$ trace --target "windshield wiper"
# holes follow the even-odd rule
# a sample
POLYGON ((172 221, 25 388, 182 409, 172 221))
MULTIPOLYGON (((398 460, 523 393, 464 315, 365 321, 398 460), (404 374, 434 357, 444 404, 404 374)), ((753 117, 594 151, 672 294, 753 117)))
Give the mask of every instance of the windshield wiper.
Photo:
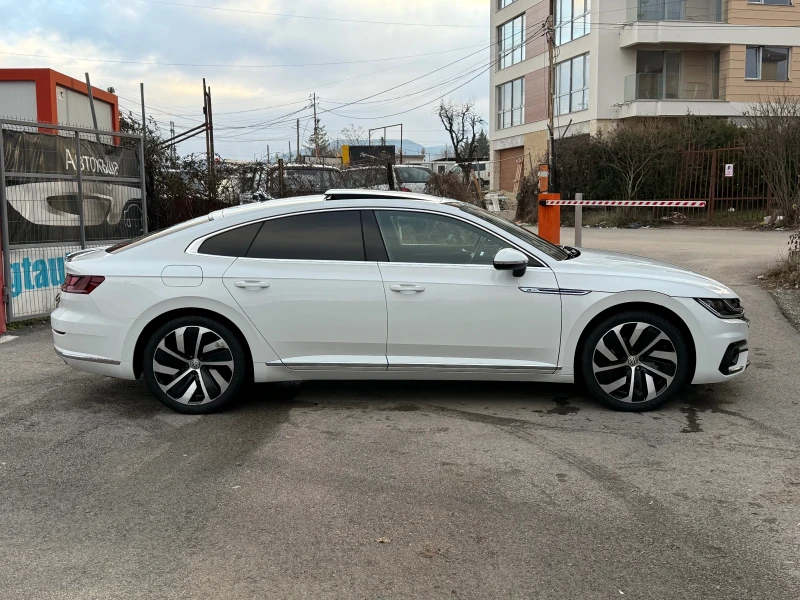
POLYGON ((581 251, 576 248, 568 246, 562 245, 560 246, 568 255, 566 259, 567 260, 581 256, 581 251))

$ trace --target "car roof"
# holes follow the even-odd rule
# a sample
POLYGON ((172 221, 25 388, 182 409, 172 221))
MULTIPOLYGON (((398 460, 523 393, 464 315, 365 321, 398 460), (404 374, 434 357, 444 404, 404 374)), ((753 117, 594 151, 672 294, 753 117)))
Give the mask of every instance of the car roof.
POLYGON ((396 200, 416 202, 423 202, 436 205, 457 204, 456 200, 419 193, 362 189, 332 189, 322 194, 310 195, 271 200, 246 204, 227 208, 209 214, 211 220, 224 217, 234 217, 260 211, 266 208, 280 208, 295 205, 333 201, 386 200, 396 200))
POLYGON ((422 193, 360 189, 332 189, 325 192, 324 197, 326 201, 344 200, 375 199, 417 200, 441 204, 448 202, 454 202, 454 200, 422 193))

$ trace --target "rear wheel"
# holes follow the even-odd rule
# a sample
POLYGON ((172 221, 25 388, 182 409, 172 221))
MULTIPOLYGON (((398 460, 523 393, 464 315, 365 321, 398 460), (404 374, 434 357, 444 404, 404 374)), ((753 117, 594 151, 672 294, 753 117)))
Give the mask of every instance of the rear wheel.
POLYGON ((672 322, 658 315, 646 312, 630 311, 609 318, 596 326, 586 339, 581 356, 581 369, 584 383, 594 396, 615 409, 629 411, 643 411, 655 408, 667 401, 684 385, 689 369, 689 354, 684 336, 672 322))
POLYGON ((175 319, 165 324, 154 333, 145 348, 143 362, 145 380, 152 393, 165 405, 179 412, 190 414, 201 414, 214 412, 229 404, 243 387, 246 371, 246 358, 241 344, 235 335, 225 326, 213 319, 187 316, 175 319))

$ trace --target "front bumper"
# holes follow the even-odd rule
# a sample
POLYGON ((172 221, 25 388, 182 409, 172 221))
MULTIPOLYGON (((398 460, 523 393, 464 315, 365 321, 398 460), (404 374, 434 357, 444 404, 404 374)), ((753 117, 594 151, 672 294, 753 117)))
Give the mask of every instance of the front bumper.
POLYGON ((744 373, 748 364, 749 354, 748 346, 749 336, 749 321, 745 319, 724 319, 717 317, 691 298, 676 298, 696 317, 695 327, 690 327, 694 340, 696 352, 696 366, 692 384, 715 383, 730 380, 744 373))

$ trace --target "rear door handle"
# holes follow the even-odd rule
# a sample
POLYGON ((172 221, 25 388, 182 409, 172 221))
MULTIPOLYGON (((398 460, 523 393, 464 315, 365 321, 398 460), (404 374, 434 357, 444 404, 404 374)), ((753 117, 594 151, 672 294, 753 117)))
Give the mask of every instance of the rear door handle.
POLYGON ((424 286, 415 284, 395 284, 389 286, 389 290, 397 292, 407 294, 423 292, 425 290, 424 286))
POLYGON ((234 283, 235 287, 253 291, 270 287, 269 283, 265 281, 255 280, 242 280, 240 281, 235 281, 234 283))

